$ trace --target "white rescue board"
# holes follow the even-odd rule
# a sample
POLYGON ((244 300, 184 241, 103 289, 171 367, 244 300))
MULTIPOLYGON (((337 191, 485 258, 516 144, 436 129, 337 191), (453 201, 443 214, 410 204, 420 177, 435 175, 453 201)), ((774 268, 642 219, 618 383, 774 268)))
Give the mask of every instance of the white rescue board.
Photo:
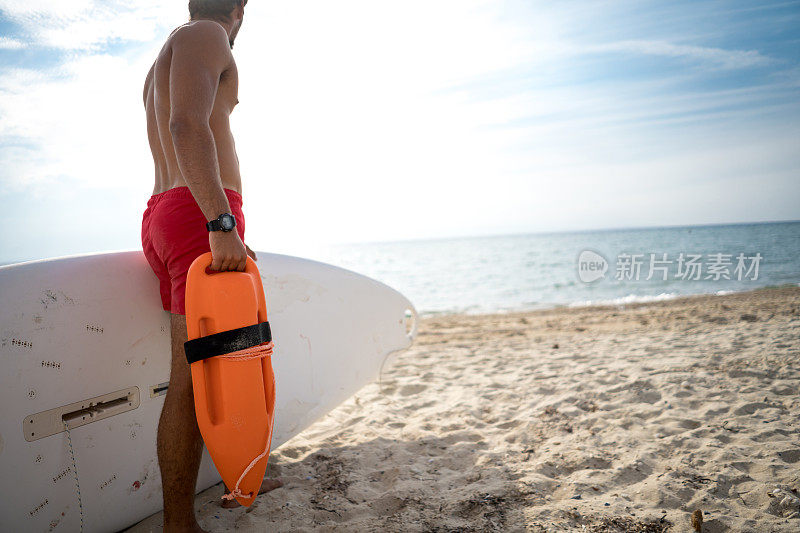
MULTIPOLYGON (((80 531, 95 532, 121 530, 162 509, 161 483, 156 454, 156 428, 168 383, 170 356, 169 313, 162 311, 157 280, 141 251, 67 257, 0 267, 0 524, 7 531, 80 531), (75 476, 77 470, 80 489, 80 508, 75 476), (71 431, 64 431, 65 420, 71 431)), ((294 257, 258 252, 258 259, 275 346, 272 360, 278 386, 273 449, 290 439, 378 376, 394 354, 410 346, 416 334, 416 310, 399 292, 377 281, 342 268, 294 257)), ((201 491, 221 480, 205 452, 196 491, 201 491)))

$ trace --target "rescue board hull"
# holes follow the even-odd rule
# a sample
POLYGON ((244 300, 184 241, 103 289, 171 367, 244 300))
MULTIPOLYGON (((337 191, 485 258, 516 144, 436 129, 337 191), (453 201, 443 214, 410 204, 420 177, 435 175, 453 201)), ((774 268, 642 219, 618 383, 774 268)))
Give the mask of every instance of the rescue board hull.
MULTIPOLYGON (((4 405, 0 417, 0 515, 5 529, 24 531, 80 531, 82 516, 84 532, 123 529, 162 509, 161 485, 155 447, 157 422, 168 385, 170 356, 169 313, 162 310, 157 281, 141 251, 67 257, 0 267, 0 404, 4 405)), ((276 343, 272 360, 277 387, 272 449, 281 445, 377 377, 395 355, 410 346, 416 333, 416 310, 404 296, 384 284, 348 270, 310 260, 276 254, 258 253, 258 268, 267 300, 270 326, 276 343)), ((220 477, 205 451, 196 491, 218 484, 220 477)))

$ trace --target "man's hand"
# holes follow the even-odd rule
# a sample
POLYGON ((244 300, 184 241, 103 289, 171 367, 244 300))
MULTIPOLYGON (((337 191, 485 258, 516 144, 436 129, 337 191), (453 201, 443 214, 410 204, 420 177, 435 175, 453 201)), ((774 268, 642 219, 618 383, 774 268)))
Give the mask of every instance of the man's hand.
POLYGON ((212 262, 210 266, 211 270, 220 271, 243 271, 246 266, 246 262, 247 252, 244 244, 236 231, 227 232, 217 231, 213 231, 209 233, 209 243, 212 255, 212 262))
POLYGON ((245 244, 247 253, 254 261, 257 261, 258 259, 255 252, 246 245, 245 244))

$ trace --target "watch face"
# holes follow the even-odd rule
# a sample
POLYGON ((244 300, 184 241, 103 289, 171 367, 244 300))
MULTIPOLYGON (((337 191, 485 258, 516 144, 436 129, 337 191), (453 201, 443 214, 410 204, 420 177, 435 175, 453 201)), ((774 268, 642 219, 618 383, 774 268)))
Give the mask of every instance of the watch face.
POLYGON ((220 217, 220 222, 221 226, 224 231, 230 231, 234 228, 235 224, 233 216, 229 215, 224 215, 220 217))

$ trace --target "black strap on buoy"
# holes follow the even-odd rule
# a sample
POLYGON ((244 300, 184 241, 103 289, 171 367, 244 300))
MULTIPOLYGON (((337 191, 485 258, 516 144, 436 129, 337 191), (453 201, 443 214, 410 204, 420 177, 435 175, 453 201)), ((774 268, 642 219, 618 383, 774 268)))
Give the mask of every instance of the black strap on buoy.
POLYGON ((184 343, 185 353, 189 364, 216 356, 223 355, 272 341, 270 326, 268 322, 263 322, 258 324, 221 332, 191 340, 184 343))

